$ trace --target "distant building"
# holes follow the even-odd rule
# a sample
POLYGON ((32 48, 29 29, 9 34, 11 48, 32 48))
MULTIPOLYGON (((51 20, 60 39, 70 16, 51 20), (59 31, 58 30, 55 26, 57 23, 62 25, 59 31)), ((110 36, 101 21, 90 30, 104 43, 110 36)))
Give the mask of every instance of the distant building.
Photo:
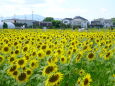
POLYGON ((111 19, 106 19, 104 22, 104 28, 112 27, 113 25, 113 23, 111 19))
POLYGON ((0 29, 6 28, 11 29, 15 29, 15 25, 13 23, 9 22, 0 22, 0 29))
POLYGON ((33 23, 33 24, 35 28, 38 27, 48 27, 52 26, 52 22, 45 22, 41 21, 43 22, 36 21, 34 22, 33 23))
POLYGON ((20 19, 7 19, 5 20, 1 20, 4 22, 9 22, 16 23, 27 24, 28 27, 33 25, 33 22, 36 22, 34 20, 30 20, 20 19))
POLYGON ((72 20, 72 18, 66 18, 62 20, 62 23, 66 24, 64 25, 69 25, 69 24, 73 27, 74 27, 87 28, 89 23, 89 21, 88 20, 84 18, 79 16, 75 16, 72 20))
POLYGON ((77 16, 73 18, 71 25, 74 26, 82 28, 88 28, 89 21, 86 19, 82 17, 78 16, 77 16))
POLYGON ((96 20, 91 21, 91 27, 100 28, 107 28, 113 26, 112 20, 110 19, 106 19, 100 18, 98 19, 94 19, 96 20))
POLYGON ((66 26, 67 25, 71 24, 71 21, 74 19, 70 18, 65 18, 62 20, 62 24, 63 22, 66 26))

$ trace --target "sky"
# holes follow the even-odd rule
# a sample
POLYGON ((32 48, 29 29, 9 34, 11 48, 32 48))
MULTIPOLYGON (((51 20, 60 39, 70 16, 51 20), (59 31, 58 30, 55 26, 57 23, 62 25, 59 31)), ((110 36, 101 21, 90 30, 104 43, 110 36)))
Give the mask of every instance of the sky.
POLYGON ((0 0, 0 17, 7 17, 15 15, 19 15, 32 14, 32 9, 33 11, 33 13, 36 14, 46 17, 63 18, 74 18, 76 16, 80 16, 86 18, 86 19, 91 20, 99 18, 103 18, 107 19, 115 17, 115 0, 0 0))

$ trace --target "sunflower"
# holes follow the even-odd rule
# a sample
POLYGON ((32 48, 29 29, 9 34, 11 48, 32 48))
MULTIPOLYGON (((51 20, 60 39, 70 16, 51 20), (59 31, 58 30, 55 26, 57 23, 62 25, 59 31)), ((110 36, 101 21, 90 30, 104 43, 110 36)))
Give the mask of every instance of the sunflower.
POLYGON ((0 65, 4 62, 4 58, 1 54, 0 57, 0 65))
POLYGON ((16 61, 16 59, 15 55, 13 55, 9 57, 8 60, 9 63, 12 64, 16 61))
POLYGON ((65 56, 61 56, 60 61, 61 63, 65 64, 67 62, 67 58, 65 56))
POLYGON ((27 53, 29 49, 29 45, 26 44, 22 49, 22 50, 25 54, 26 51, 27 53))
POLYGON ((24 83, 27 82, 28 78, 26 73, 24 72, 22 72, 18 74, 16 80, 20 82, 20 83, 24 83))
POLYGON ((29 68, 28 67, 25 71, 28 77, 32 75, 32 70, 29 68))
POLYGON ((60 83, 63 78, 63 74, 59 72, 52 74, 48 77, 48 78, 45 83, 45 86, 55 86, 60 83))
POLYGON ((52 54, 52 50, 49 48, 47 48, 45 52, 46 56, 50 56, 52 54))
POLYGON ((88 60, 90 61, 94 60, 95 56, 95 53, 91 52, 89 52, 87 56, 88 60))
POLYGON ((16 70, 12 72, 11 76, 14 78, 16 78, 19 73, 19 72, 20 71, 16 70))
POLYGON ((58 69, 57 65, 52 63, 52 64, 47 65, 49 66, 44 67, 43 72, 44 77, 46 75, 48 75, 52 73, 57 71, 58 69))
POLYGON ((79 52, 76 57, 76 63, 78 63, 81 59, 83 55, 83 52, 79 52))
POLYGON ((16 65, 12 65, 7 71, 8 76, 9 75, 13 75, 12 74, 16 69, 17 71, 18 66, 16 65))
POLYGON ((104 53, 104 58, 105 60, 109 60, 113 54, 112 51, 106 51, 105 55, 104 53))
POLYGON ((39 50, 37 53, 39 59, 43 59, 45 56, 45 54, 43 50, 39 50))
POLYGON ((78 78, 77 83, 79 86, 81 86, 82 79, 80 78, 78 78))
POLYGON ((90 86, 90 82, 92 82, 91 75, 90 74, 86 74, 86 77, 85 75, 82 82, 82 86, 90 86))
POLYGON ((80 77, 81 76, 85 74, 85 72, 82 68, 79 72, 80 77))
POLYGON ((22 68, 23 67, 26 65, 26 61, 25 58, 20 58, 19 60, 18 58, 17 65, 22 68))
POLYGON ((18 49, 17 49, 14 51, 15 55, 19 55, 20 54, 20 50, 18 49))
POLYGON ((38 64, 38 60, 34 60, 36 59, 32 60, 31 60, 29 64, 30 68, 33 69, 37 68, 39 65, 38 64))
POLYGON ((2 51, 4 54, 8 54, 10 50, 10 47, 8 45, 4 45, 2 49, 2 51))

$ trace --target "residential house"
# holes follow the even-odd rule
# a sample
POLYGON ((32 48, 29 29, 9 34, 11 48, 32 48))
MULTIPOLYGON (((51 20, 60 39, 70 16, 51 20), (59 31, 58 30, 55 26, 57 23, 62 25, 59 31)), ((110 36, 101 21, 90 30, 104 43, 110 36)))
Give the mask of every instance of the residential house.
POLYGON ((63 23, 66 25, 70 25, 72 20, 74 19, 71 18, 65 18, 62 20, 62 24, 63 23))
POLYGON ((66 18, 62 20, 63 23, 67 25, 69 24, 73 27, 74 27, 87 28, 89 23, 89 21, 88 20, 84 18, 79 16, 75 16, 72 20, 72 18, 66 18))
POLYGON ((35 20, 31 20, 19 19, 5 19, 7 20, 3 20, 1 21, 6 22, 16 23, 23 24, 27 24, 27 27, 29 27, 33 25, 33 22, 35 22, 35 20))
POLYGON ((100 19, 96 19, 92 21, 91 22, 91 27, 92 27, 95 28, 93 27, 98 28, 107 28, 112 26, 113 24, 111 19, 107 19, 99 18, 100 19))

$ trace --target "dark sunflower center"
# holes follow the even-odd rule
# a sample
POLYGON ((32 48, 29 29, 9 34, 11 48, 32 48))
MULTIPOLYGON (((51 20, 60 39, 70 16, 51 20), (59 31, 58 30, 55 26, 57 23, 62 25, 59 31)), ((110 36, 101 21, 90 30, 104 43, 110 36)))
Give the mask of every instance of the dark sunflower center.
POLYGON ((18 75, 18 73, 19 72, 15 71, 14 70, 13 75, 17 76, 15 75, 18 75))
POLYGON ((23 65, 24 64, 24 60, 19 60, 18 63, 19 65, 23 65))
POLYGON ((64 61, 66 59, 62 58, 61 57, 61 61, 64 61))
POLYGON ((37 55, 36 54, 36 52, 33 52, 33 56, 37 55))
POLYGON ((17 50, 16 49, 15 54, 18 54, 19 52, 19 50, 17 50))
POLYGON ((11 72, 16 70, 16 66, 14 66, 10 68, 10 70, 11 72))
POLYGON ((17 45, 19 43, 15 42, 14 45, 17 45))
POLYGON ((1 56, 0 58, 0 62, 2 62, 3 58, 1 56))
POLYGON ((88 56, 88 58, 93 58, 94 56, 93 52, 92 54, 91 52, 88 56))
POLYGON ((110 55, 110 53, 107 53, 106 57, 109 57, 110 55))
POLYGON ((30 69, 29 71, 28 69, 27 74, 30 75, 31 73, 30 69))
POLYGON ((58 80, 59 79, 59 75, 54 75, 49 78, 49 82, 54 82, 58 80))
POLYGON ((14 57, 10 58, 10 62, 14 61, 14 58, 12 58, 14 57))
POLYGON ((40 57, 43 55, 40 53, 37 55, 40 57))
POLYGON ((36 63, 32 63, 31 66, 33 67, 35 64, 36 63))
POLYGON ((88 81, 87 77, 84 81, 84 85, 87 85, 89 81, 88 81))
POLYGON ((28 48, 26 47, 22 50, 25 52, 26 52, 28 48))
POLYGON ((45 53, 48 55, 52 54, 51 53, 51 51, 49 50, 45 53))
POLYGON ((59 55, 61 52, 60 50, 57 51, 59 55))
POLYGON ((19 80, 22 81, 26 79, 26 74, 25 73, 21 73, 18 77, 19 80))
POLYGON ((86 50, 87 48, 87 46, 84 46, 83 50, 86 50))
POLYGON ((46 68, 45 72, 48 74, 53 71, 54 68, 51 66, 50 66, 46 68))
POLYGON ((42 49, 46 49, 46 46, 42 46, 42 49))
POLYGON ((8 47, 4 47, 4 51, 8 52, 7 51, 9 50, 8 47))
POLYGON ((73 52, 76 52, 76 49, 73 49, 73 52))

